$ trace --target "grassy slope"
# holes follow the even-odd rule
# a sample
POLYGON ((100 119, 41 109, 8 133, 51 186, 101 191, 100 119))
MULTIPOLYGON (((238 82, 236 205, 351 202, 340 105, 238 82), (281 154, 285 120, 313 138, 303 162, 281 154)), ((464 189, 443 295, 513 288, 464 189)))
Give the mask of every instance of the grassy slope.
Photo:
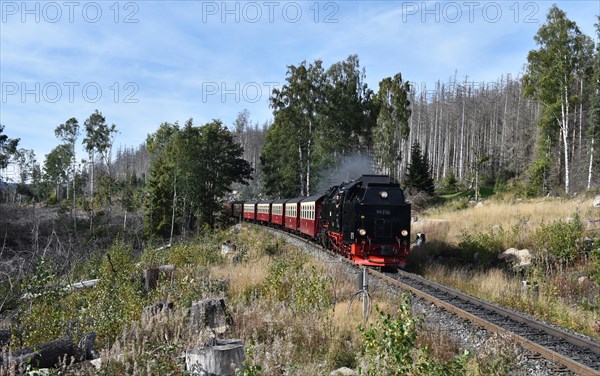
POLYGON ((592 208, 593 198, 579 198, 569 199, 553 198, 521 200, 506 196, 501 199, 491 197, 483 203, 482 207, 468 206, 464 197, 469 197, 468 192, 444 196, 446 203, 420 214, 417 222, 413 223, 413 232, 423 232, 427 234, 430 248, 423 251, 429 255, 421 255, 420 260, 425 266, 421 270, 426 277, 461 289, 486 299, 514 307, 556 324, 600 339, 598 324, 600 307, 599 288, 590 280, 579 280, 590 274, 590 263, 586 257, 580 257, 573 263, 550 270, 544 270, 539 264, 522 274, 514 273, 507 267, 483 270, 465 266, 464 262, 447 263, 446 255, 460 253, 456 249, 464 234, 490 233, 501 241, 504 250, 513 247, 521 249, 528 248, 536 255, 539 251, 532 236, 541 225, 561 221, 568 221, 577 214, 584 224, 586 235, 592 237, 597 236, 599 231, 600 209, 592 208), (539 283, 539 293, 524 294, 520 287, 522 278, 539 283))

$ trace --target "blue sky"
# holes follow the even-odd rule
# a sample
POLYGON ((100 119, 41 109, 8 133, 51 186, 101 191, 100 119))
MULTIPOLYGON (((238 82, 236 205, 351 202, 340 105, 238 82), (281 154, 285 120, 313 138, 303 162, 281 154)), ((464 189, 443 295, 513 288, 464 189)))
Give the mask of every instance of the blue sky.
MULTIPOLYGON (((321 59, 326 67, 356 53, 366 71, 368 85, 376 91, 380 80, 399 72, 419 88, 432 87, 437 80, 445 81, 456 74, 461 81, 466 74, 474 82, 495 81, 503 74, 519 75, 523 71, 528 51, 536 47, 533 38, 553 2, 545 1, 255 1, 10 1, 0 0, 0 122, 9 136, 21 138, 21 147, 35 150, 39 161, 57 144, 54 128, 74 116, 81 123, 97 108, 119 131, 114 145, 138 145, 163 122, 183 122, 191 117, 197 125, 219 118, 230 127, 239 111, 249 109, 253 122, 262 123, 272 117, 268 102, 270 90, 285 83, 286 65, 321 59)), ((594 24, 600 11, 600 1, 556 1, 585 33, 594 37, 594 24)))

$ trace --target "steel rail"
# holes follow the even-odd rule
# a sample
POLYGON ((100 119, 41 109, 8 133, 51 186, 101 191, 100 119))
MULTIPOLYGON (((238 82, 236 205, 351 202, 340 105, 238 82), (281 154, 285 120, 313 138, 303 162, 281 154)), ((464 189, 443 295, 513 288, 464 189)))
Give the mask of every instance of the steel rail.
MULTIPOLYGON (((600 375, 600 369, 593 369, 577 361, 513 332, 458 307, 452 303, 436 297, 378 271, 369 270, 369 273, 389 283, 409 291, 419 297, 431 302, 444 309, 468 320, 493 332, 507 334, 525 348, 539 354, 547 359, 565 366, 575 373, 586 376, 591 375, 600 375)), ((599 344, 552 327, 535 320, 453 289, 447 287, 428 280, 422 277, 398 270, 399 275, 437 289, 462 300, 494 312, 504 315, 535 329, 541 330, 552 336, 563 339, 575 345, 586 348, 597 354, 600 354, 600 348, 599 344)))

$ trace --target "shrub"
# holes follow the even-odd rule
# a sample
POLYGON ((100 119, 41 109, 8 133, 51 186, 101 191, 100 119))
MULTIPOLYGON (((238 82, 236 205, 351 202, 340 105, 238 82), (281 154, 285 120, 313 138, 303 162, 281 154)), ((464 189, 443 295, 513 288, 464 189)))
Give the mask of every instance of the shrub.
POLYGON ((422 323, 422 318, 413 316, 410 311, 410 302, 407 296, 403 294, 396 317, 386 314, 378 306, 379 319, 367 329, 361 325, 359 329, 364 338, 364 367, 359 368, 360 374, 367 375, 415 375, 419 374, 426 375, 462 375, 464 365, 470 353, 466 352, 461 356, 457 356, 443 365, 430 357, 428 347, 418 348, 416 344, 418 333, 422 323))
POLYGON ((140 317, 145 302, 140 282, 131 278, 135 270, 135 265, 131 248, 120 242, 116 242, 109 250, 100 267, 100 280, 89 296, 88 306, 85 312, 85 318, 91 322, 98 335, 98 339, 101 343, 105 341, 112 342, 117 335, 121 332, 124 326, 140 317))
POLYGON ((167 256, 168 262, 178 266, 195 265, 208 266, 222 262, 222 258, 218 246, 200 238, 193 243, 185 243, 172 246, 167 256))
POLYGON ((590 258, 592 262, 592 266, 591 275, 596 281, 596 283, 600 285, 600 244, 596 244, 595 249, 591 251, 590 256, 590 258))
POLYGON ((504 232, 501 226, 499 230, 496 234, 492 229, 487 233, 478 233, 472 234, 465 232, 463 232, 461 241, 459 243, 459 247, 461 250, 462 257, 469 262, 474 262, 483 267, 488 267, 496 260, 498 255, 503 249, 504 232))
POLYGON ((578 253, 582 247, 580 240, 583 236, 584 227, 578 215, 575 215, 572 221, 556 221, 547 225, 543 224, 537 229, 533 235, 534 243, 539 245, 539 249, 543 250, 547 250, 555 262, 564 264, 574 261, 578 253))

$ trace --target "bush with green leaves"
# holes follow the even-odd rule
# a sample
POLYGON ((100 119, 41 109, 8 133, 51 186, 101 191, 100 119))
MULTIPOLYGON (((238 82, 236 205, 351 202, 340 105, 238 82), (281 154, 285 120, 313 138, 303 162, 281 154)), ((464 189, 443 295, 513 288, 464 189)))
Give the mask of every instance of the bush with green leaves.
POLYGON ((579 253, 583 248, 583 244, 581 240, 584 234, 584 226, 578 215, 574 215, 573 219, 568 221, 557 221, 547 224, 543 224, 537 229, 533 235, 533 240, 540 251, 547 251, 554 262, 564 264, 574 261, 579 253))
POLYGON ((463 259, 468 262, 472 262, 482 267, 489 267, 497 258, 498 254, 503 251, 503 246, 505 233, 501 226, 498 231, 494 231, 491 229, 486 233, 473 233, 463 232, 459 245, 463 259))
POLYGON ((318 312, 333 306, 333 294, 331 290, 331 280, 326 276, 319 272, 314 265, 309 268, 305 268, 304 255, 287 258, 278 258, 272 261, 269 266, 269 273, 265 282, 265 287, 271 298, 277 301, 289 303, 293 311, 297 313, 305 313, 318 312))
POLYGON ((69 306, 62 301, 66 294, 62 289, 60 285, 60 280, 55 271, 51 263, 45 259, 41 259, 36 268, 34 273, 24 280, 22 290, 26 299, 23 304, 24 311, 19 318, 21 323, 23 333, 22 338, 22 346, 31 346, 64 336, 65 335, 69 306))
POLYGON ((85 334, 93 331, 97 333, 98 348, 113 341, 116 336, 120 334, 123 327, 139 317, 146 302, 139 280, 132 278, 136 270, 131 248, 118 240, 104 256, 98 269, 99 282, 93 289, 70 292, 63 290, 63 285, 47 262, 42 261, 32 276, 26 281, 24 289, 33 298, 20 316, 23 333, 21 345, 32 346, 68 335, 77 340, 85 334))
POLYGON ((590 254, 590 258, 592 262, 592 267, 591 274, 594 279, 595 279, 596 283, 600 285, 600 244, 596 244, 595 249, 592 250, 590 254))
POLYGON ((167 255, 167 261, 177 266, 199 265, 204 266, 218 264, 223 261, 220 251, 219 246, 203 238, 199 238, 194 242, 189 242, 173 245, 170 249, 167 255))
POLYGON ((469 356, 467 351, 444 364, 439 362, 431 357, 427 346, 419 348, 417 344, 418 333, 422 326, 422 318, 414 316, 411 311, 409 298, 404 294, 401 299, 397 313, 395 317, 382 311, 377 305, 376 309, 380 317, 367 328, 361 325, 359 329, 364 339, 364 353, 363 364, 359 369, 360 375, 386 375, 390 376, 411 375, 462 375, 464 371, 464 366, 469 356))

